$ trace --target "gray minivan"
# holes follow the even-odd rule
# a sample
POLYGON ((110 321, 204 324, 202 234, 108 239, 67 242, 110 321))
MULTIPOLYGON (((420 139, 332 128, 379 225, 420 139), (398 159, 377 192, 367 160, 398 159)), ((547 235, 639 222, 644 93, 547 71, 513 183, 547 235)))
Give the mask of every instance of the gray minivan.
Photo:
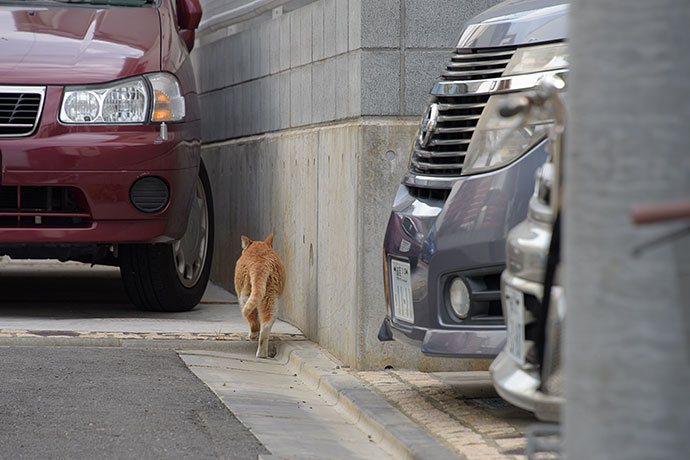
POLYGON ((508 231, 526 217, 536 170, 547 158, 545 149, 548 125, 539 119, 517 129, 513 121, 499 116, 500 107, 517 92, 528 91, 567 67, 567 2, 556 0, 512 0, 497 5, 472 19, 465 26, 445 71, 432 88, 430 100, 412 150, 409 168, 395 197, 384 240, 384 278, 387 312, 379 333, 379 340, 398 340, 421 348, 422 352, 431 356, 494 358, 503 348, 507 338, 501 306, 500 277, 506 262, 505 245, 508 231))

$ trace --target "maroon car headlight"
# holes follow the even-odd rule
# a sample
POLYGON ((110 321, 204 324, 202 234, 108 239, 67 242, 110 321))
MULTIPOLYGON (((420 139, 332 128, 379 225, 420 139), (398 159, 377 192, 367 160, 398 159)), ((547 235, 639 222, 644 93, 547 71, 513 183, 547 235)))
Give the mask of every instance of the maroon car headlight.
POLYGON ((173 122, 183 120, 185 115, 185 102, 177 79, 171 73, 157 72, 106 84, 71 86, 65 88, 59 119, 64 124, 140 124, 150 122, 173 122))
POLYGON ((60 119, 61 123, 80 124, 143 123, 147 121, 149 102, 149 88, 143 77, 138 77, 104 85, 72 86, 66 87, 60 112, 60 119))

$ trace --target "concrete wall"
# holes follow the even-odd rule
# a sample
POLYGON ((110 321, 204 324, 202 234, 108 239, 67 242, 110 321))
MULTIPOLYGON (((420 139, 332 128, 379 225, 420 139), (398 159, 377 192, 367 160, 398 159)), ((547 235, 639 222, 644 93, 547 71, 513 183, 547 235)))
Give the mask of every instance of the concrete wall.
MULTIPOLYGON (((216 201, 216 253, 212 278, 223 286, 231 288, 234 264, 240 253, 240 234, 257 239, 276 232, 276 249, 285 262, 290 279, 281 304, 281 316, 304 331, 348 365, 372 369, 387 365, 427 369, 472 368, 486 364, 468 361, 424 358, 417 350, 394 343, 380 343, 375 337, 385 313, 381 271, 382 241, 392 199, 407 166, 410 146, 429 90, 448 59, 464 21, 496 1, 404 0, 305 0, 285 3, 281 8, 239 24, 200 31, 193 55, 197 69, 204 117, 204 159, 209 168, 216 201)), ((220 1, 201 2, 211 11, 221 11, 220 1)))

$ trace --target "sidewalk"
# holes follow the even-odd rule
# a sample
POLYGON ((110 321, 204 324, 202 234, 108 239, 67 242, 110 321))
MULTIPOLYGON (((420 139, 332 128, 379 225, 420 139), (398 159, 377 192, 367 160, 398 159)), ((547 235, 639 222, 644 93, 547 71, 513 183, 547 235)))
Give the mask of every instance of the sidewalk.
POLYGON ((297 375, 315 390, 323 394, 364 431, 369 433, 398 458, 438 459, 457 458, 474 460, 524 459, 525 435, 529 426, 536 422, 531 414, 509 405, 495 395, 487 372, 456 372, 428 373, 413 371, 379 371, 355 372, 339 368, 337 362, 318 346, 310 342, 281 342, 276 359, 297 371, 297 375))
MULTIPOLYGON (((85 300, 71 300, 60 314, 62 303, 47 303, 48 299, 35 299, 30 315, 26 313, 26 306, 4 301, 0 321, 0 346, 84 346, 175 349, 188 366, 272 452, 271 459, 366 458, 468 459, 475 460, 524 459, 525 436, 528 426, 537 421, 530 414, 509 405, 496 396, 487 372, 455 372, 429 373, 401 370, 358 372, 342 368, 336 359, 289 324, 276 322, 272 342, 275 358, 267 361, 254 358, 257 343, 246 341, 246 324, 232 295, 212 284, 201 305, 191 312, 173 315, 142 313, 124 305, 103 303, 91 296, 85 300)), ((117 275, 104 270, 96 281, 80 267, 62 267, 59 274, 60 284, 83 284, 85 280, 106 283, 117 275)), ((4 274, 22 279, 30 272, 36 273, 36 266, 18 264, 4 274)))

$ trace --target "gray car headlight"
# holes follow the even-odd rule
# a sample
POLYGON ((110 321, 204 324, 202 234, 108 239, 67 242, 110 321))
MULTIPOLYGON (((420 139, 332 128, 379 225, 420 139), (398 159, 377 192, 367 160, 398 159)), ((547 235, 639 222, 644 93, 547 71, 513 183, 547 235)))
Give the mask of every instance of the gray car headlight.
MULTIPOLYGON (((528 123, 523 124, 523 119, 518 116, 507 118, 500 115, 499 111, 511 98, 520 97, 520 92, 514 93, 493 95, 489 99, 475 130, 463 164, 463 174, 472 174, 494 170, 513 162, 546 137, 552 120, 551 107, 533 108, 529 115, 528 123)), ((562 42, 543 45, 521 47, 516 50, 503 73, 503 77, 527 74, 546 75, 561 70, 566 71, 568 66, 568 45, 562 42)))
POLYGON ((515 95, 506 94, 491 96, 478 123, 467 151, 462 170, 463 175, 473 174, 497 169, 514 161, 547 136, 552 119, 548 110, 537 109, 532 111, 529 122, 521 127, 522 119, 518 117, 505 118, 499 112, 500 108, 510 101, 515 95))
POLYGON ((543 72, 567 68, 569 59, 568 46, 565 42, 560 42, 543 45, 522 47, 517 49, 503 72, 503 76, 507 76, 538 72, 543 72))
POLYGON ((155 73, 106 84, 71 86, 65 88, 59 119, 62 123, 71 124, 139 124, 149 122, 169 122, 182 120, 185 115, 185 106, 178 82, 170 73, 155 73))

